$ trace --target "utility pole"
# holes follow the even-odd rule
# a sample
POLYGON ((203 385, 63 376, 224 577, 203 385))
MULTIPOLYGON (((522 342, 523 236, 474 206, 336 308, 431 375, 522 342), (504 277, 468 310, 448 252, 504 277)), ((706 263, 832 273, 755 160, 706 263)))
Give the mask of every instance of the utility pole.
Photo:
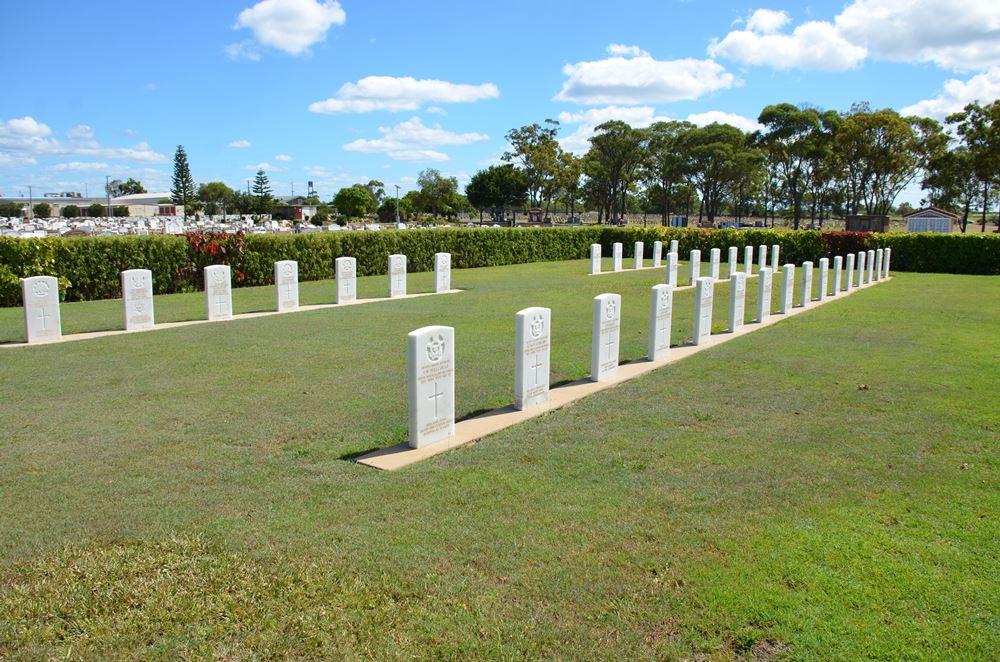
POLYGON ((28 212, 27 216, 29 220, 33 218, 33 198, 32 185, 28 185, 29 193, 29 201, 28 212))
POLYGON ((106 175, 106 188, 105 186, 106 193, 107 209, 106 211, 107 215, 106 220, 110 221, 111 214, 110 197, 110 192, 109 177, 110 176, 106 175))
POLYGON ((399 189, 400 189, 399 185, 394 185, 396 190, 396 217, 395 219, 397 226, 400 222, 399 207, 399 189))

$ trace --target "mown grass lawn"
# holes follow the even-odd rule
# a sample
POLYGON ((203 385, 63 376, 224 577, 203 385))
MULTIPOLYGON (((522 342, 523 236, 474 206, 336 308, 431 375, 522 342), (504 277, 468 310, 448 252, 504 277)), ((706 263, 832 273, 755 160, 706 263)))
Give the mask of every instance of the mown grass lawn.
MULTIPOLYGON (((658 270, 588 278, 586 260, 461 271, 452 275, 460 294, 211 324, 56 345, 0 349, 0 658, 138 658, 216 657, 671 659, 987 659, 1000 649, 1000 416, 995 405, 1000 359, 994 340, 1000 319, 1000 278, 908 274, 670 366, 569 407, 399 472, 381 473, 350 462, 355 455, 405 438, 405 333, 428 323, 456 326, 458 411, 461 416, 511 402, 514 311, 534 304, 553 307, 553 382, 583 378, 589 369, 590 298, 606 290, 623 294, 623 360, 640 359, 645 351, 648 288, 663 277, 658 270)), ((64 306, 66 332, 120 327, 119 301, 64 306)), ((196 294, 157 298, 158 320, 199 317, 203 300, 196 294)), ((675 297, 673 341, 684 342, 691 335, 692 292, 675 297)), ((237 313, 273 306, 270 287, 235 291, 237 313)), ((20 310, 0 310, 0 337, 19 338, 20 310)), ((303 284, 303 304, 332 300, 330 282, 303 284)), ((716 328, 725 329, 728 288, 716 292, 716 328)), ((385 278, 362 279, 361 296, 383 296, 385 278)), ((430 274, 410 274, 411 291, 430 290, 430 274)), ((748 283, 747 320, 754 318, 756 280, 748 283)))

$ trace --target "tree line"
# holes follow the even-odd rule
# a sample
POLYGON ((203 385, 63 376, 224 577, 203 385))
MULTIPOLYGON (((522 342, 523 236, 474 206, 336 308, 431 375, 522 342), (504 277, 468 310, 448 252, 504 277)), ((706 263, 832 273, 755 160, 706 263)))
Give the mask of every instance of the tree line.
POLYGON ((578 204, 598 212, 599 222, 613 220, 633 211, 657 211, 665 225, 675 212, 712 222, 725 213, 741 218, 787 218, 797 230, 807 217, 811 222, 852 214, 889 215, 901 191, 918 181, 925 195, 924 204, 957 211, 964 231, 972 211, 979 212, 984 231, 988 212, 997 203, 1000 190, 1000 99, 986 105, 973 103, 946 119, 945 125, 927 117, 903 116, 893 109, 874 109, 867 103, 854 104, 846 113, 784 103, 766 106, 757 119, 762 128, 748 133, 732 125, 716 123, 701 127, 685 121, 662 121, 640 130, 616 119, 596 126, 587 152, 579 157, 562 148, 558 139, 559 122, 551 120, 514 129, 506 135, 510 147, 501 164, 476 172, 466 189, 469 203, 501 220, 508 211, 529 204, 549 214, 553 204, 562 204, 571 215, 578 204))

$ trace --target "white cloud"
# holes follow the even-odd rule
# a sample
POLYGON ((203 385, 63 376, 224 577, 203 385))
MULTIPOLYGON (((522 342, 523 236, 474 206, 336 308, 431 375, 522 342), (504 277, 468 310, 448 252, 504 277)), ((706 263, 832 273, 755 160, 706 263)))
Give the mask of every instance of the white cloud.
POLYGON ((30 165, 36 163, 38 157, 80 156, 94 158, 148 162, 165 162, 167 157, 154 151, 148 144, 141 142, 132 147, 112 147, 99 144, 94 138, 93 130, 85 125, 79 125, 70 129, 66 132, 70 139, 64 142, 52 136, 52 130, 46 125, 30 117, 0 120, 0 155, 4 155, 2 163, 9 165, 30 165))
POLYGON ((875 58, 896 61, 932 62, 942 67, 966 70, 981 69, 1000 64, 1000 4, 992 0, 854 0, 834 19, 837 29, 854 43, 867 46, 875 58))
POLYGON ((705 126, 712 123, 727 124, 740 129, 745 132, 753 132, 764 128, 757 120, 740 115, 721 111, 707 111, 707 112, 691 114, 685 120, 697 126, 705 126))
POLYGON ((94 131, 90 126, 82 124, 69 128, 66 132, 67 137, 74 139, 90 139, 94 137, 94 131))
POLYGON ((921 101, 901 109, 902 115, 914 115, 931 117, 943 121, 947 115, 961 110, 968 104, 974 101, 988 103, 995 99, 1000 98, 1000 67, 995 67, 985 72, 974 76, 966 81, 951 79, 945 82, 941 93, 932 98, 921 101))
POLYGON ((559 139, 560 144, 563 149, 579 154, 585 153, 590 147, 589 139, 598 125, 611 120, 618 120, 623 121, 635 128, 645 128, 658 121, 670 121, 670 117, 657 115, 654 107, 644 106, 608 106, 601 108, 594 108, 579 112, 563 112, 559 114, 557 119, 563 124, 572 125, 578 125, 572 133, 559 139))
POLYGON ((760 34, 772 34, 777 32, 790 22, 790 17, 787 12, 767 9, 761 9, 754 11, 746 21, 746 30, 760 34))
POLYGON ((343 25, 346 20, 346 14, 337 0, 263 0, 253 6, 240 12, 235 28, 250 28, 259 43, 284 51, 292 55, 299 55, 305 52, 314 44, 323 41, 329 28, 334 25, 343 25))
POLYGON ((413 117, 392 127, 379 127, 381 137, 373 139, 358 139, 343 146, 346 151, 370 153, 384 153, 396 160, 425 160, 443 161, 449 158, 445 153, 427 147, 451 145, 464 145, 489 139, 488 135, 473 132, 467 133, 456 133, 445 130, 439 125, 425 126, 419 117, 413 117))
POLYGON ((229 59, 236 61, 260 61, 261 55, 254 42, 247 40, 226 45, 223 50, 229 59))
POLYGON ((629 45, 613 43, 607 46, 607 51, 611 56, 632 57, 649 56, 650 54, 646 51, 635 45, 629 45))
POLYGON ((75 171, 106 171, 109 167, 107 163, 99 162, 85 162, 73 161, 71 162, 58 163, 48 167, 48 169, 56 172, 75 171))
POLYGON ((460 84, 430 79, 415 79, 411 77, 368 76, 354 83, 345 83, 332 98, 310 104, 309 111, 317 113, 366 112, 382 110, 395 112, 402 111, 414 111, 428 103, 463 103, 499 97, 499 91, 495 84, 487 83, 478 85, 460 84))
POLYGON ((292 161, 293 157, 289 155, 285 154, 279 154, 275 156, 275 159, 279 161, 292 161))
POLYGON ((831 23, 812 21, 799 25, 789 34, 775 33, 787 23, 787 13, 757 10, 748 20, 746 29, 732 31, 720 41, 713 40, 708 49, 710 56, 734 60, 744 64, 770 67, 777 70, 802 69, 841 71, 856 67, 867 55, 867 49, 849 42, 831 23), (785 20, 781 21, 771 14, 781 14, 785 20), (762 17, 763 11, 770 13, 762 17))
POLYGON ((255 172, 259 170, 262 170, 266 172, 282 172, 286 169, 276 166, 274 166, 267 162, 262 162, 255 164, 249 164, 245 166, 246 170, 255 172))
POLYGON ((554 100, 596 105, 611 104, 636 105, 646 103, 664 103, 682 100, 692 100, 712 92, 733 87, 739 82, 719 64, 710 60, 687 59, 659 61, 645 54, 634 58, 612 57, 602 60, 581 62, 565 65, 562 72, 568 77, 554 100))
POLYGON ((233 148, 248 148, 252 147, 252 143, 250 141, 243 139, 237 139, 239 140, 234 140, 228 143, 226 147, 233 148))

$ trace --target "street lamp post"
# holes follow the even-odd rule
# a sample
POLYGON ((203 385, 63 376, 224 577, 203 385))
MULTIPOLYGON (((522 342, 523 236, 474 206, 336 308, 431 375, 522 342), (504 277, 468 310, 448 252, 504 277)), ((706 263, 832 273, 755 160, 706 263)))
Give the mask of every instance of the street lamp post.
POLYGON ((397 227, 400 222, 399 207, 399 189, 400 189, 399 185, 394 185, 396 190, 396 221, 397 227))
POLYGON ((107 205, 106 214, 107 212, 106 220, 110 221, 111 214, 110 197, 110 190, 109 177, 110 176, 106 175, 106 199, 107 205))

